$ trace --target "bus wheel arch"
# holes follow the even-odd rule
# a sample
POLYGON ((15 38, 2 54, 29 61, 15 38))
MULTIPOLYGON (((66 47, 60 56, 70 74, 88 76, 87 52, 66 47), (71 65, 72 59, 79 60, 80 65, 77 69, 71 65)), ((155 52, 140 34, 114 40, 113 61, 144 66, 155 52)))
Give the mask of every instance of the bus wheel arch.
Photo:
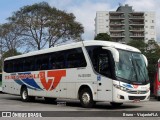
POLYGON ((29 96, 28 94, 28 90, 26 85, 22 85, 20 92, 21 100, 24 102, 34 101, 35 99, 35 97, 33 96, 29 96))
POLYGON ((95 103, 95 101, 93 101, 93 94, 91 88, 87 85, 83 85, 79 88, 78 94, 79 96, 78 97, 80 100, 80 104, 81 102, 82 107, 89 108, 93 107, 93 106, 95 103))

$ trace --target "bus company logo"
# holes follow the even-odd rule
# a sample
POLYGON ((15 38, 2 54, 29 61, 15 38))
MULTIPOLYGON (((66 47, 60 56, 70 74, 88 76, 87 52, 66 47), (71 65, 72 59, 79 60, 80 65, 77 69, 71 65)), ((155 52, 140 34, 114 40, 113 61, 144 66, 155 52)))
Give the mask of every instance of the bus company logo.
POLYGON ((50 91, 56 88, 63 76, 64 78, 66 75, 66 70, 59 70, 57 71, 47 71, 47 75, 45 71, 43 71, 39 72, 41 82, 43 86, 46 90, 50 91), (46 79, 47 77, 48 79, 49 80, 46 79))
POLYGON ((122 84, 123 86, 130 89, 131 88, 133 88, 132 85, 128 84, 122 84))
POLYGON ((18 74, 14 73, 10 75, 6 76, 5 75, 5 80, 11 80, 11 79, 15 81, 16 83, 20 85, 24 85, 24 83, 27 87, 27 88, 35 90, 41 90, 39 91, 44 90, 37 84, 36 79, 40 81, 42 85, 44 89, 45 87, 45 90, 49 90, 50 91, 56 88, 62 78, 66 76, 66 70, 56 70, 54 71, 40 71, 39 74, 32 74, 31 72, 19 73, 18 74))

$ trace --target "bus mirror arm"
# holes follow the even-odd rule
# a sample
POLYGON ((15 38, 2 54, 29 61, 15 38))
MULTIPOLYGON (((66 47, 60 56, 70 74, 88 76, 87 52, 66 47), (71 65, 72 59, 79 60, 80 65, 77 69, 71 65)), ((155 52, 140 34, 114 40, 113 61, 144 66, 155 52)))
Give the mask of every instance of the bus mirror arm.
POLYGON ((115 62, 119 62, 119 54, 118 50, 112 47, 102 47, 102 49, 105 49, 111 51, 112 54, 115 62))

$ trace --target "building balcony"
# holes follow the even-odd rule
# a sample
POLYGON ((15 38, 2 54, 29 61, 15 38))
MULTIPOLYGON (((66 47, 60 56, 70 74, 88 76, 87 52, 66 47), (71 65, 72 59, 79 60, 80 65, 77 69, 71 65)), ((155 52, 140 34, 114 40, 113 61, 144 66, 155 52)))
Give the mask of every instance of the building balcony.
POLYGON ((115 19, 113 20, 118 19, 125 19, 124 16, 110 16, 109 19, 115 19))
POLYGON ((133 34, 129 36, 132 38, 134 37, 135 38, 144 38, 144 34, 133 34))
POLYGON ((125 43, 125 42, 124 38, 112 38, 111 37, 112 41, 121 43, 125 43))
POLYGON ((134 26, 144 26, 144 22, 129 22, 129 25, 134 26))
POLYGON ((109 14, 113 16, 118 15, 124 15, 124 12, 111 12, 110 10, 109 14))
POLYGON ((144 12, 132 12, 128 14, 133 15, 144 16, 144 12))
POLYGON ((111 32, 120 31, 125 31, 125 29, 123 28, 111 28, 109 29, 111 32))
POLYGON ((134 38, 134 37, 130 40, 142 41, 144 41, 144 38, 134 38))
POLYGON ((120 26, 124 25, 124 22, 110 22, 110 26, 120 26))
POLYGON ((144 16, 130 16, 129 19, 144 19, 144 16))
POLYGON ((118 38, 125 37, 125 35, 123 34, 110 34, 110 37, 113 38, 118 38))
POLYGON ((144 28, 142 29, 131 28, 129 31, 138 32, 144 32, 144 28))

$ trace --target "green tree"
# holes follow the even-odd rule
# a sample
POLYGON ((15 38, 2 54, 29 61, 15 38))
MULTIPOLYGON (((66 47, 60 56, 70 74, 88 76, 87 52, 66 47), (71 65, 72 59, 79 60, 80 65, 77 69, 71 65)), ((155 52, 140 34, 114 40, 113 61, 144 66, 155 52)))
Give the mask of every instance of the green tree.
POLYGON ((101 33, 97 34, 97 36, 95 36, 94 40, 100 40, 107 41, 111 41, 111 39, 110 35, 109 35, 106 33, 101 33))
POLYGON ((73 39, 74 40, 79 41, 81 37, 81 35, 84 31, 83 26, 79 23, 75 21, 75 16, 71 13, 67 13, 64 11, 59 10, 54 7, 49 6, 49 4, 45 2, 41 2, 35 4, 22 7, 21 9, 15 12, 14 12, 12 16, 8 18, 9 21, 13 23, 18 25, 21 29, 22 27, 23 34, 21 34, 23 38, 24 38, 28 45, 39 50, 43 48, 47 45, 49 45, 49 47, 53 46, 58 42, 60 41, 65 42, 65 41, 73 39))
POLYGON ((137 48, 144 54, 145 53, 147 44, 145 42, 141 40, 132 40, 127 44, 129 45, 137 48))
POLYGON ((19 52, 15 49, 12 50, 9 50, 2 55, 3 59, 7 58, 8 57, 19 55, 23 54, 19 52))
POLYGON ((1 52, 4 51, 11 51, 15 49, 22 48, 23 46, 21 45, 24 45, 24 42, 21 38, 20 40, 20 35, 22 31, 21 30, 18 26, 17 28, 17 25, 12 23, 4 23, 6 24, 2 24, 0 27, 0 36, 1 42, 0 44, 2 45, 1 52))

